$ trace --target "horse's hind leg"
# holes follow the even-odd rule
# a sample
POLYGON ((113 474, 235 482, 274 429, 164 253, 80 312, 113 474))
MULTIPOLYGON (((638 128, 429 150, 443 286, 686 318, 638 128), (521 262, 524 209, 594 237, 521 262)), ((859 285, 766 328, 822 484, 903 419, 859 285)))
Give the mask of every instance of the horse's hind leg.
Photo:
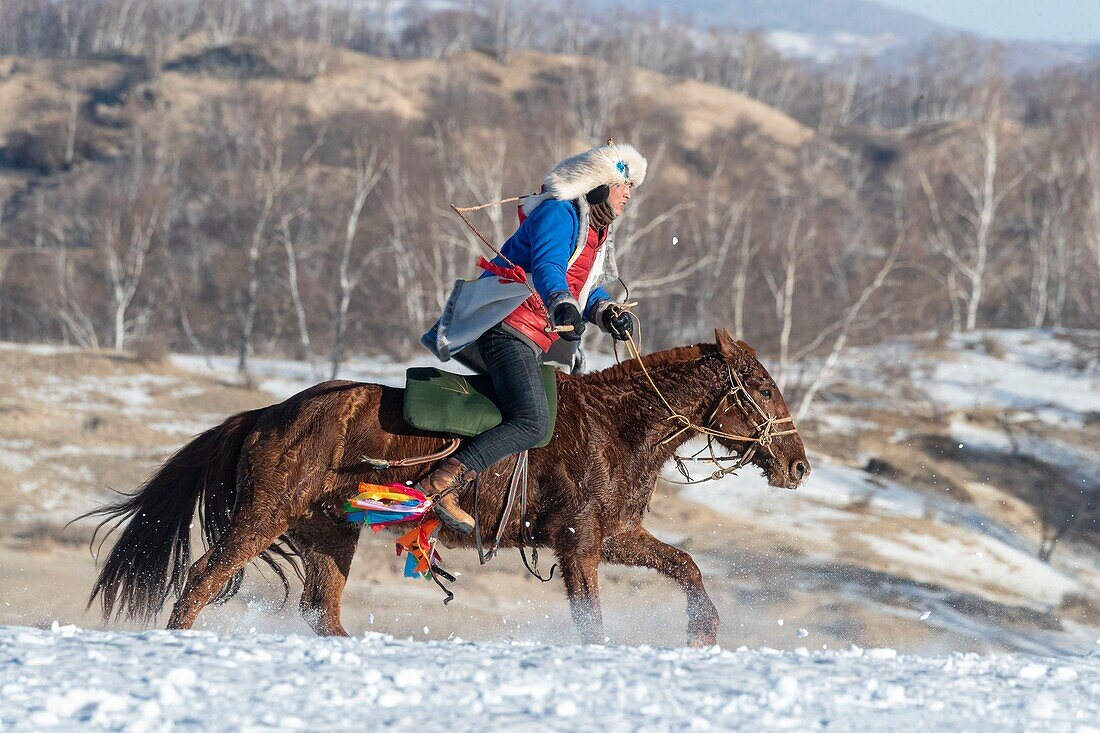
POLYGON ((718 613, 703 585, 702 577, 697 565, 688 553, 662 542, 640 527, 634 530, 607 538, 603 541, 601 553, 604 560, 611 563, 652 568, 675 581, 686 594, 689 642, 693 646, 709 646, 717 643, 717 634, 719 623, 718 613))
POLYGON ((305 576, 300 608, 303 616, 319 636, 348 636, 340 621, 340 608, 341 598, 356 549, 360 529, 358 525, 336 521, 317 511, 310 519, 297 523, 290 532, 303 562, 305 576))
POLYGON ((190 629, 199 613, 221 590, 234 575, 273 544, 288 529, 287 518, 282 514, 272 515, 271 509, 261 510, 254 501, 246 500, 233 518, 232 524, 217 546, 192 566, 183 592, 174 607, 166 628, 173 629, 190 629))

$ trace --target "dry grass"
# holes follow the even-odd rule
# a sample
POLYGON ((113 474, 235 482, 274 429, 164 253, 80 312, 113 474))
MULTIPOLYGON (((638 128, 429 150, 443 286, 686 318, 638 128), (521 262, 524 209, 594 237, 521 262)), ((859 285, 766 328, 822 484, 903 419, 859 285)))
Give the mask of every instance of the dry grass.
POLYGON ((151 335, 132 340, 130 349, 137 361, 143 364, 162 364, 167 362, 169 354, 169 345, 167 339, 162 335, 151 335))

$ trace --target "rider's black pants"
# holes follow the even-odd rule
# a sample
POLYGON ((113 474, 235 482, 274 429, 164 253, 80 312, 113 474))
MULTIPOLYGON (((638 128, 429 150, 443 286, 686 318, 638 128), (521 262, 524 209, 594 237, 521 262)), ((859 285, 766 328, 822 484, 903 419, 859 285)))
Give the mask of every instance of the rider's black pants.
POLYGON ((503 418, 501 424, 466 441, 454 457, 467 467, 480 472, 504 458, 532 447, 544 437, 549 425, 549 411, 540 371, 540 357, 531 345, 505 330, 499 325, 484 333, 475 343, 487 374, 491 377, 503 418))

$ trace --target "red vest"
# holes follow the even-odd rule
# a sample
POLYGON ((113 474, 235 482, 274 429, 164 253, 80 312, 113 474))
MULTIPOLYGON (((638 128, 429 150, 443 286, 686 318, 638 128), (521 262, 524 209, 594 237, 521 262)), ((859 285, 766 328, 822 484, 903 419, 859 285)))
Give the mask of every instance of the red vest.
MULTIPOLYGON (((553 333, 546 333, 547 319, 539 296, 533 294, 502 321, 520 332, 546 352, 560 336, 553 333)), ((566 279, 570 292, 574 298, 578 298, 588 279, 598 252, 606 240, 607 229, 600 233, 589 224, 587 238, 580 252, 574 251, 566 273, 566 279)), ((587 303, 580 303, 579 307, 583 315, 587 303)), ((521 211, 519 219, 525 218, 521 211)))

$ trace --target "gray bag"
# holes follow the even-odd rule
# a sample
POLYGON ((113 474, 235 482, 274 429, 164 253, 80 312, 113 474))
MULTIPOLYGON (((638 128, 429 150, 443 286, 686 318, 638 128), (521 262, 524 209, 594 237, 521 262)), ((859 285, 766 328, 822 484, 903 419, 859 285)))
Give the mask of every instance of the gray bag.
POLYGON ((516 282, 501 282, 500 278, 491 275, 474 280, 457 280, 439 319, 420 339, 421 343, 442 361, 449 361, 454 354, 471 344, 486 331, 504 319, 532 294, 525 284, 516 282))

